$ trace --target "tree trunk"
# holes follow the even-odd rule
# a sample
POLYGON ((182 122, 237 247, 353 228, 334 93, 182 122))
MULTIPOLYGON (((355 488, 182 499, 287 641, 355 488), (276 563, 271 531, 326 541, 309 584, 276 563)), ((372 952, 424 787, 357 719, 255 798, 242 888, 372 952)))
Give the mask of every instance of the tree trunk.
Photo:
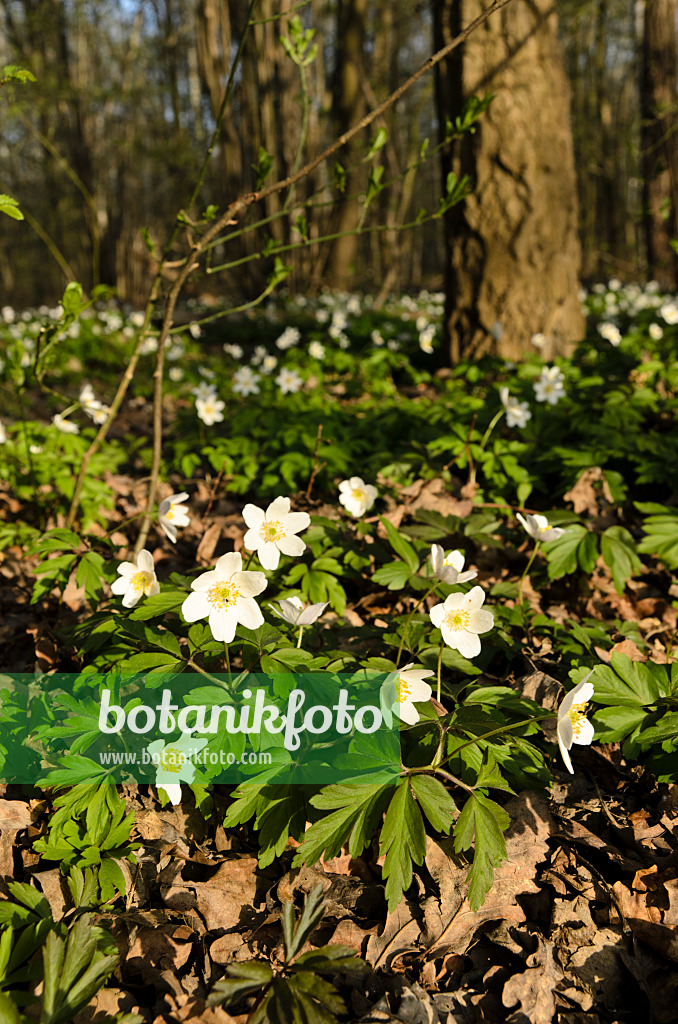
MULTIPOLYGON (((459 116, 465 97, 492 93, 495 97, 473 136, 466 134, 456 145, 444 148, 442 159, 443 182, 450 170, 470 176, 474 194, 447 212, 445 223, 447 254, 447 324, 452 362, 492 352, 510 360, 530 349, 531 335, 543 332, 547 340, 543 352, 546 358, 569 351, 583 335, 583 322, 577 294, 581 249, 577 235, 577 204, 569 105, 569 89, 556 37, 556 21, 550 0, 514 0, 473 33, 441 70, 437 82, 439 122, 459 116)), ((482 11, 480 0, 451 0, 433 0, 435 46, 441 46, 482 11)))
POLYGON ((641 136, 645 239, 647 250, 648 273, 668 289, 675 288, 677 280, 677 260, 669 242, 678 235, 678 120, 676 109, 677 70, 676 23, 676 0, 646 0, 645 7, 641 78, 641 136))
MULTIPOLYGON (((365 113, 365 101, 361 81, 367 26, 368 0, 340 0, 337 10, 337 38, 339 42, 337 76, 338 88, 336 102, 338 133, 342 133, 359 121, 365 113)), ((344 198, 339 201, 337 221, 334 230, 340 235, 332 245, 327 266, 326 281, 330 286, 343 289, 350 288, 355 272, 354 264, 357 251, 358 237, 351 233, 358 224, 361 207, 360 201, 355 196, 365 178, 362 167, 351 169, 359 160, 363 140, 356 139, 339 153, 341 163, 347 170, 344 198)))

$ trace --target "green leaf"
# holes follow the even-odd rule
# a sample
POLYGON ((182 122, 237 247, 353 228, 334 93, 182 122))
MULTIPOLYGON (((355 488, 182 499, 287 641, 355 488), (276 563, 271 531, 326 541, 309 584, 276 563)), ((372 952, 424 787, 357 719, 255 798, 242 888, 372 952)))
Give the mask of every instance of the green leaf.
POLYGON ((23 84, 29 82, 36 82, 37 80, 33 73, 26 69, 15 65, 5 65, 2 70, 1 78, 3 83, 9 81, 14 81, 23 84))
POLYGON ((469 887, 468 897, 473 912, 477 911, 482 904, 493 883, 494 877, 494 868, 507 857, 506 845, 503 832, 510 824, 510 818, 501 807, 481 793, 473 792, 468 798, 458 818, 454 831, 455 837, 454 846, 457 853, 474 848, 473 865, 468 875, 469 887))
POLYGON ((589 565, 592 553, 591 542, 587 539, 589 532, 582 524, 571 524, 560 537, 545 544, 544 549, 548 562, 548 573, 550 579, 557 579, 576 571, 579 565, 578 552, 582 545, 582 559, 585 565, 589 565))
POLYGON ((372 143, 369 151, 363 159, 365 162, 370 160, 383 148, 388 138, 388 132, 385 127, 380 127, 375 138, 372 143))
POLYGON ((102 591, 103 576, 105 564, 102 556, 93 551, 88 551, 81 559, 76 570, 76 583, 80 586, 84 586, 87 599, 93 602, 97 600, 102 591))
POLYGON ((283 915, 282 913, 285 946, 285 962, 289 963, 300 951, 322 919, 325 908, 322 883, 318 883, 305 897, 302 912, 295 925, 294 920, 293 905, 291 901, 283 901, 283 915))
POLYGON ((610 666, 597 666, 593 677, 595 702, 605 705, 643 707, 654 704, 660 696, 666 696, 672 691, 666 670, 663 666, 647 663, 633 662, 625 654, 613 653, 610 666))
POLYGON ((13 1001, 8 994, 0 992, 0 1018, 4 1024, 22 1024, 22 1019, 18 1009, 13 1001))
POLYGON ((410 775, 410 784, 426 817, 433 827, 440 832, 449 833, 454 820, 458 813, 455 802, 440 781, 428 775, 422 774, 410 775))
POLYGON ((399 590, 404 588, 407 584, 412 574, 408 565, 404 562, 398 561, 386 565, 379 568, 372 576, 372 580, 377 583, 385 586, 390 590, 399 590))
POLYGON ((325 787, 309 801, 313 806, 322 810, 334 809, 332 813, 320 818, 307 829, 293 862, 293 868, 308 863, 316 863, 323 854, 326 860, 336 856, 347 842, 352 856, 357 857, 368 844, 381 819, 388 794, 393 788, 393 783, 384 783, 383 779, 371 784, 368 777, 359 783, 338 784, 325 787))
POLYGON ((418 571, 420 563, 417 555, 414 549, 409 543, 395 528, 388 520, 381 516, 379 516, 380 521, 384 527, 389 543, 398 556, 407 564, 412 574, 418 571))
POLYGON ((625 585, 629 578, 641 570, 642 564, 636 552, 634 540, 630 533, 621 526, 611 526, 602 534, 601 545, 603 559, 611 571, 616 591, 620 594, 624 593, 625 585))
POLYGON ((216 983, 207 1001, 208 1006, 223 1005, 228 1006, 239 1001, 243 996, 256 992, 270 983, 273 977, 270 965, 257 961, 251 961, 242 963, 227 965, 227 976, 216 983))
POLYGON ((380 836, 380 855, 385 857, 383 873, 387 880, 385 892, 388 903, 389 912, 393 912, 412 881, 412 863, 422 864, 426 850, 426 836, 420 809, 415 801, 408 779, 404 779, 397 787, 386 814, 380 836))
POLYGON ((19 207, 17 200, 5 194, 0 194, 0 213, 3 213, 13 219, 19 221, 24 220, 24 216, 19 207))
POLYGON ((600 708, 591 719, 595 728, 596 740, 603 743, 610 743, 622 741, 631 734, 649 717, 650 713, 641 708, 626 706, 600 708))
POLYGON ((149 596, 140 604, 136 606, 130 614, 129 618, 133 620, 146 620, 158 616, 162 616, 168 612, 178 609, 186 599, 188 593, 177 590, 163 590, 158 594, 149 596))
POLYGON ((645 535, 637 545, 637 552, 642 553, 653 554, 663 562, 670 569, 678 569, 678 510, 651 503, 635 503, 640 512, 653 513, 643 521, 645 535))

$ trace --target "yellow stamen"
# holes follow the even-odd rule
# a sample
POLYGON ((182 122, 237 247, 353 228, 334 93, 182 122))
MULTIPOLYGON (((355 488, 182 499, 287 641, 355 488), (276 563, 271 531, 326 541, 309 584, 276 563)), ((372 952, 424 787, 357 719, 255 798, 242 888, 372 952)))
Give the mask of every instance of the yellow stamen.
POLYGON ((578 737, 581 732, 583 722, 586 721, 586 714, 588 703, 583 703, 579 704, 573 704, 569 711, 567 712, 567 716, 570 720, 572 724, 574 737, 578 737))
POLYGON ((403 703, 410 699, 411 688, 408 682, 402 677, 400 677, 396 686, 396 690, 397 698, 400 703, 403 703))
POLYGON ((165 771, 173 773, 180 773, 184 765, 188 760, 185 754, 177 748, 169 747, 164 749, 160 757, 160 767, 165 771))
POLYGON ((452 611, 448 612, 445 617, 444 622, 448 629, 455 630, 468 628, 470 620, 470 612, 460 609, 452 611))
POLYGON ((365 491, 359 488, 352 489, 352 495, 353 499, 360 502, 365 499, 365 491))
POLYGON ((242 595, 234 584, 227 582, 220 582, 209 588, 206 595, 208 602, 220 610, 233 606, 242 595))
POLYGON ((276 542, 285 537, 285 533, 280 522, 278 521, 265 521, 260 530, 260 537, 267 542, 276 542))
POLYGON ((152 573, 145 571, 140 571, 133 575, 130 581, 131 585, 136 592, 145 591, 146 587, 151 585, 153 581, 153 577, 152 573))

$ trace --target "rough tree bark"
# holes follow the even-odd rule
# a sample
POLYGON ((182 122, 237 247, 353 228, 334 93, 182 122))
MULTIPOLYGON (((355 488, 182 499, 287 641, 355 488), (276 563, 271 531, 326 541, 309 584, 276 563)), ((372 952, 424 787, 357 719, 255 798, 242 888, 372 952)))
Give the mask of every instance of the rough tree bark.
MULTIPOLYGON (((364 60, 368 10, 368 0, 339 0, 337 11, 337 37, 341 42, 338 51, 336 110, 338 133, 342 133, 358 122, 366 111, 364 92, 361 85, 361 70, 364 60)), ((331 287, 348 289, 355 274, 354 263, 357 251, 357 236, 349 233, 356 227, 360 212, 360 201, 356 198, 351 198, 358 190, 365 177, 361 167, 347 173, 345 196, 337 205, 338 212, 335 230, 340 235, 333 244, 330 251, 325 279, 331 287)), ((348 169, 358 161, 362 142, 355 140, 341 153, 341 162, 348 169)))
MULTIPOLYGON (((470 176, 475 194, 447 212, 445 223, 447 254, 447 323, 452 361, 493 352, 511 360, 530 348, 531 335, 543 332, 547 340, 543 352, 546 358, 569 351, 584 332, 577 292, 581 254, 577 231, 577 204, 569 105, 569 88, 557 42, 555 17, 551 0, 514 0, 476 31, 440 72, 436 83, 440 124, 460 114, 465 97, 490 93, 496 96, 473 137, 468 134, 442 154, 443 182, 450 170, 470 176)), ((482 11, 481 0, 433 0, 435 43, 437 49, 482 11)))
POLYGON ((641 149, 644 208, 644 223, 648 265, 648 273, 669 290, 677 284, 678 262, 669 241, 678 237, 678 144, 677 83, 676 0, 645 0, 641 77, 641 149))

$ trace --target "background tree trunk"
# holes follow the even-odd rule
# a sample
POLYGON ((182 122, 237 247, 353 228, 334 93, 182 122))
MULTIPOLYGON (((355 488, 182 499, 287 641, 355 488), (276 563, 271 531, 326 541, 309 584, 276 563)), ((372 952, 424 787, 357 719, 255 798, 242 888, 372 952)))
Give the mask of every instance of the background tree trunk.
MULTIPOLYGON (((568 351, 583 335, 583 322, 578 298, 580 246, 577 234, 577 204, 569 105, 569 90, 556 35, 556 21, 550 0, 514 0, 477 30, 440 73, 438 84, 439 123, 459 115, 465 97, 490 93, 496 96, 475 133, 443 151, 443 181, 452 168, 459 177, 469 173, 475 194, 451 209, 446 216, 448 324, 452 360, 492 352, 512 359, 529 349, 532 334, 546 335, 545 358, 568 351)), ((441 45, 482 11, 480 0, 464 0, 463 6, 454 0, 433 0, 435 46, 441 45)))
POLYGON ((649 274, 667 289, 676 287, 678 263, 669 241, 678 237, 678 122, 677 111, 676 0, 646 0, 645 6, 641 72, 641 142, 645 233, 649 274))
MULTIPOLYGON (((368 0, 339 0, 337 11, 337 38, 340 42, 338 51, 336 104, 338 133, 342 133, 359 121, 365 113, 365 99, 361 81, 367 28, 368 0)), ((365 140, 356 139, 341 151, 340 161, 347 170, 345 197, 339 201, 335 231, 344 235, 336 239, 330 251, 325 279, 330 286, 345 289, 349 288, 356 273, 354 264, 358 247, 357 236, 345 233, 352 231, 358 223, 361 205, 355 195, 366 178, 360 166, 352 168, 357 162, 365 140)))

